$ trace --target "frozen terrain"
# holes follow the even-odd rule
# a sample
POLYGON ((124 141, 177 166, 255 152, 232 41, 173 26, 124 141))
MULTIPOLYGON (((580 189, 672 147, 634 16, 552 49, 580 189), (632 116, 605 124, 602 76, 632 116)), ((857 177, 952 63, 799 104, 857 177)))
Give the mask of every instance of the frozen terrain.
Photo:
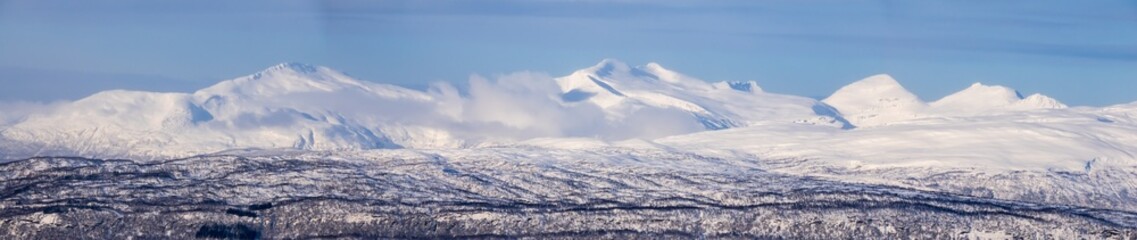
POLYGON ((275 238, 347 237, 370 238, 399 237, 546 238, 558 237, 667 238, 726 237, 749 238, 1005 238, 1052 239, 1137 237, 1137 122, 1137 103, 1100 107, 1071 107, 1041 94, 1025 95, 1007 87, 977 83, 939 100, 925 102, 888 75, 876 75, 851 83, 822 100, 765 92, 756 81, 708 82, 650 63, 637 67, 609 59, 559 78, 531 72, 471 78, 466 89, 440 82, 423 91, 364 81, 326 67, 286 63, 189 93, 162 93, 119 90, 102 92, 77 101, 16 110, 0 107, 0 230, 13 238, 129 238, 252 237, 275 238))
MULTIPOLYGON (((610 148, 585 151, 529 148, 426 151, 404 150, 346 153, 245 153, 240 156, 207 156, 142 163, 124 160, 99 160, 75 158, 37 158, 0 165, 3 174, 0 184, 0 229, 6 239, 99 238, 167 238, 218 237, 287 239, 304 238, 675 238, 863 238, 964 239, 990 235, 999 238, 1057 239, 1134 237, 1137 212, 1084 205, 1040 203, 1030 200, 1050 193, 995 184, 985 190, 1024 196, 1021 200, 1001 199, 984 192, 950 193, 883 184, 854 183, 770 172, 759 161, 738 161, 659 151, 610 148)), ((1041 179, 1064 182, 1093 181, 1095 177, 1029 173, 986 176, 949 175, 927 181, 968 184, 1002 183, 1010 178, 1041 179)))
POLYGON ((361 81, 329 68, 293 63, 281 64, 251 75, 221 82, 193 93, 159 93, 116 90, 99 93, 80 100, 23 116, 0 128, 4 157, 11 159, 48 155, 145 158, 184 157, 239 148, 289 148, 311 150, 348 150, 388 148, 440 148, 473 147, 550 137, 586 137, 606 140, 649 139, 708 130, 747 126, 771 122, 815 124, 851 128, 831 107, 813 99, 764 92, 753 82, 731 82, 709 83, 665 69, 656 63, 634 68, 615 60, 605 60, 599 64, 559 78, 525 72, 506 75, 493 80, 474 76, 468 89, 461 91, 447 84, 438 84, 425 91, 361 81))

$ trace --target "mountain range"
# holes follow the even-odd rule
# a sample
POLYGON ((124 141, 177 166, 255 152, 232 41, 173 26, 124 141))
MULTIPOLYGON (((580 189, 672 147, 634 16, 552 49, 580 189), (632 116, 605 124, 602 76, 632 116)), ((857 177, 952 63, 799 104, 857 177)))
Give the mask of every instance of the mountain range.
MULTIPOLYGON (((608 142, 635 139, 648 141, 710 130, 732 129, 762 131, 776 126, 791 127, 819 126, 820 130, 837 132, 837 138, 873 131, 877 128, 901 129, 934 122, 938 125, 966 126, 975 124, 1029 122, 1007 126, 1015 129, 1070 121, 1129 127, 1132 104, 1100 108, 1071 108, 1040 93, 1027 96, 1004 86, 974 85, 936 101, 924 102, 888 75, 877 75, 849 84, 822 100, 765 92, 756 81, 708 82, 667 69, 656 62, 634 67, 614 59, 606 59, 595 65, 559 78, 528 72, 504 75, 491 80, 475 75, 464 92, 445 82, 420 91, 387 84, 362 81, 330 68, 296 63, 283 63, 250 75, 223 81, 192 93, 167 93, 115 90, 101 92, 85 98, 14 118, 0 127, 0 148, 7 159, 47 155, 153 158, 190 156, 234 149, 351 150, 405 148, 464 148, 514 144, 532 139, 555 138, 592 138, 608 142)), ((1017 134, 965 131, 979 139, 958 139, 953 142, 984 142, 992 134, 1001 136, 1017 134)), ((1084 132, 1097 137, 1096 142, 1115 140, 1084 132)), ((1102 146, 1127 146, 1124 141, 1102 146)), ((1131 149, 1124 148, 1120 156, 1128 156, 1131 149)), ((840 142, 862 141, 862 136, 840 142)), ((1092 159, 1099 156, 1085 156, 1078 160, 1092 159)))
POLYGON ((1137 235, 1137 111, 1137 103, 1100 107, 1071 107, 1041 94, 1026 95, 1010 88, 977 83, 936 101, 924 101, 887 74, 855 81, 822 100, 767 92, 755 81, 708 82, 650 63, 638 67, 609 59, 559 78, 529 71, 470 79, 467 88, 439 82, 424 91, 359 80, 331 68, 288 62, 189 93, 110 90, 69 102, 0 113, 0 216, 0 226, 9 238, 123 238, 256 237, 281 238, 344 237, 372 238, 523 237, 697 237, 904 238, 1104 238, 1137 235))

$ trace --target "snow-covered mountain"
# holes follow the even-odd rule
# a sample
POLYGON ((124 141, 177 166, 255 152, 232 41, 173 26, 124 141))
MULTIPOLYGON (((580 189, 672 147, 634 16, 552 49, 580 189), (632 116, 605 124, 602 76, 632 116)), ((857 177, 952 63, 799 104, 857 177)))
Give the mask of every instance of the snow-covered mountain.
POLYGON ((1009 110, 1061 109, 1068 106, 1054 99, 1041 94, 1033 94, 1028 97, 1024 97, 1021 93, 1013 89, 1002 86, 991 86, 980 83, 975 83, 968 88, 945 97, 929 104, 933 108, 933 112, 952 113, 979 114, 985 112, 997 112, 1009 110))
POLYGON ((755 81, 710 83, 664 68, 656 62, 634 67, 617 60, 606 59, 597 65, 574 72, 568 76, 555 79, 563 94, 562 98, 567 103, 586 102, 595 105, 605 110, 610 116, 618 118, 644 108, 677 109, 697 117, 698 121, 708 129, 719 129, 760 124, 764 122, 790 122, 794 121, 843 126, 843 119, 832 112, 829 107, 813 99, 788 95, 765 93, 755 81))
POLYGON ((666 69, 654 63, 634 68, 615 60, 604 60, 599 64, 557 79, 523 76, 518 79, 481 80, 467 93, 460 93, 448 85, 440 85, 427 91, 413 90, 391 85, 361 81, 332 69, 296 63, 284 63, 251 75, 224 81, 192 93, 156 93, 118 90, 102 92, 43 113, 30 115, 0 132, 6 157, 19 158, 37 155, 76 155, 93 157, 179 157, 238 148, 292 148, 310 150, 337 150, 409 147, 413 148, 466 147, 522 140, 535 137, 594 137, 613 140, 643 137, 653 138, 677 134, 774 122, 794 122, 844 126, 843 119, 822 103, 808 98, 762 92, 755 82, 731 82, 709 83, 666 69), (555 84, 555 89, 547 89, 541 84, 555 84))
POLYGON ((98 158, 42 157, 0 163, 0 226, 12 238, 64 238, 76 233, 93 238, 164 238, 158 231, 89 227, 113 221, 125 224, 165 222, 164 237, 417 237, 573 237, 641 235, 684 238, 792 236, 812 238, 852 235, 862 238, 938 238, 942 232, 960 233, 956 237, 1084 238, 1137 235, 1137 196, 1137 102, 1106 107, 1070 107, 1038 93, 1026 97, 1011 88, 976 84, 938 100, 926 103, 888 75, 874 75, 841 88, 823 100, 765 92, 756 81, 708 82, 650 63, 638 67, 609 59, 559 78, 526 71, 489 78, 474 76, 465 90, 441 82, 423 91, 359 80, 326 67, 286 63, 189 93, 166 93, 114 90, 40 109, 0 112, 0 160, 50 155, 98 158))
POLYGON ((388 101, 427 102, 430 98, 425 94, 389 85, 361 82, 326 68, 286 62, 252 75, 225 81, 193 93, 160 93, 116 90, 102 92, 59 107, 43 114, 30 115, 23 121, 6 128, 2 133, 6 155, 63 155, 137 157, 160 156, 184 156, 238 148, 292 148, 312 150, 365 149, 395 147, 384 135, 376 133, 361 120, 347 116, 364 116, 355 105, 366 102, 377 103, 388 101))
POLYGON ((910 120, 950 116, 973 116, 992 115, 1049 109, 1063 109, 1068 107, 1059 101, 1041 94, 1033 94, 1026 98, 1016 90, 1002 86, 992 86, 976 83, 965 89, 929 103, 910 92, 889 75, 882 74, 869 77, 841 88, 822 101, 832 106, 854 125, 861 127, 868 127, 901 123, 910 120))
POLYGON ((847 166, 955 166, 953 160, 1002 169, 1024 168, 1076 170, 1088 165, 1133 166, 1137 132, 1132 108, 1122 105, 1106 108, 1071 108, 1039 93, 1026 97, 1011 88, 977 84, 933 102, 925 102, 888 75, 875 75, 845 86, 823 100, 764 92, 756 81, 710 83, 666 68, 655 62, 636 67, 608 58, 600 63, 557 78, 531 73, 510 74, 492 80, 474 76, 465 92, 444 83, 423 91, 358 80, 332 69, 295 63, 281 64, 253 74, 221 82, 193 93, 160 93, 114 90, 104 92, 27 116, 10 125, 0 127, 0 155, 9 158, 49 155, 146 158, 179 157, 246 148, 274 149, 327 150, 458 148, 522 145, 559 148, 574 142, 589 146, 614 146, 634 138, 632 145, 716 152, 745 153, 767 158, 815 159, 817 164, 847 166))
POLYGON ((865 126, 880 125, 919 117, 921 111, 926 108, 926 104, 919 99, 916 95, 908 91, 889 75, 882 74, 872 76, 843 87, 822 101, 834 107, 853 124, 859 126, 865 126))
POLYGON ((660 144, 723 157, 755 156, 767 159, 810 159, 811 163, 791 167, 802 169, 819 166, 837 166, 858 169, 899 168, 954 168, 996 172, 1028 169, 1035 170, 1050 170, 1089 173, 1100 168, 1131 168, 1137 165, 1137 126, 1120 122, 1134 120, 1133 116, 1099 110, 1050 112, 1046 111, 1010 113, 996 115, 957 117, 930 117, 887 126, 842 130, 815 126, 791 125, 752 127, 677 136, 656 140, 660 144), (721 149, 730 149, 729 155, 721 155, 721 149))

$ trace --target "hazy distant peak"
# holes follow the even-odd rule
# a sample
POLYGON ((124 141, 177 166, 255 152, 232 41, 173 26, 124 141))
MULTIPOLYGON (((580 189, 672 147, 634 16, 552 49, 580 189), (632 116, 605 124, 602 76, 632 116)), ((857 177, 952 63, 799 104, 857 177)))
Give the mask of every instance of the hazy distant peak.
POLYGON ((207 88, 199 90, 196 94, 215 95, 260 96, 271 96, 299 92, 328 92, 348 88, 366 88, 363 83, 331 68, 300 63, 288 62, 275 65, 253 74, 239 78, 223 81, 207 88))
POLYGON ((1020 110, 1066 108, 1066 105, 1052 98, 1039 94, 1034 94, 1028 97, 1024 97, 1019 91, 1008 87, 996 85, 987 85, 977 82, 965 89, 947 96, 930 104, 938 112, 951 114, 952 113, 969 113, 996 110, 997 109, 1020 110))
POLYGON ((628 72, 632 68, 625 63, 615 59, 607 58, 600 61, 600 62, 592 66, 578 71, 583 73, 590 74, 603 77, 604 76, 609 76, 617 72, 628 72))
POLYGON ((978 105, 1008 105, 1023 99, 1022 95, 1017 91, 1007 87, 995 85, 986 85, 976 82, 965 89, 947 96, 931 104, 934 106, 959 105, 965 105, 961 107, 975 107, 978 105))
POLYGON ((885 74, 879 74, 868 77, 845 86, 836 91, 829 97, 823 100, 826 103, 837 108, 844 113, 853 113, 876 109, 887 108, 903 105, 917 103, 922 103, 917 96, 906 89, 898 82, 889 75, 885 74))
POLYGON ((295 62, 285 62, 273 66, 266 69, 261 72, 263 73, 270 72, 274 72, 289 71, 299 73, 314 73, 318 72, 321 67, 313 65, 303 63, 295 62))

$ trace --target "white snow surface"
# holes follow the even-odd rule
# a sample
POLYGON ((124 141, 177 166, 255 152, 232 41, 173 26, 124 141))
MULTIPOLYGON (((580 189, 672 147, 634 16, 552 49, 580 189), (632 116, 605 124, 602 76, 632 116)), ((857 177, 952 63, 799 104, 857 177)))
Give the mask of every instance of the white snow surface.
POLYGON ((710 129, 718 129, 759 124, 766 122, 805 122, 841 126, 839 121, 829 107, 813 99, 802 97, 763 92, 755 81, 710 83, 664 68, 657 63, 649 63, 643 66, 632 67, 618 60, 606 59, 597 65, 574 72, 568 76, 557 78, 556 82, 563 93, 562 98, 567 104, 590 103, 606 111, 608 117, 623 118, 643 109, 676 109, 696 117, 701 124, 710 129))
POLYGON ((770 159, 805 159, 810 164, 793 167, 833 166, 860 169, 895 167, 906 168, 934 167, 1000 171, 1009 170, 1056 170, 1087 173, 1103 167, 1133 167, 1137 161, 1137 125, 1119 123, 1121 118, 1132 123, 1132 116, 1092 109, 1013 112, 995 115, 958 117, 930 117, 887 126, 846 130, 804 125, 768 125, 693 134, 659 139, 657 143, 711 156, 734 157, 754 156, 770 159))
POLYGON ((881 125, 901 121, 918 117, 927 104, 921 101, 917 96, 906 89, 890 76, 885 74, 881 74, 869 77, 840 88, 823 102, 834 107, 853 124, 859 126, 881 125))
POLYGON ((1137 102, 1102 108, 1070 107, 1038 93, 1027 97, 1007 87, 976 84, 934 102, 925 102, 888 75, 875 75, 843 87, 825 100, 764 92, 756 80, 710 83, 651 63, 634 67, 616 60, 609 59, 559 78, 526 71, 489 78, 471 76, 469 89, 461 90, 443 82, 423 91, 359 80, 329 68, 287 62, 248 76, 224 81, 193 93, 161 93, 118 90, 101 92, 74 102, 54 104, 35 111, 0 111, 0 157, 12 159, 46 155, 144 159, 181 157, 239 149, 283 149, 341 151, 372 149, 540 148, 574 151, 614 148, 687 153, 746 161, 795 160, 799 163, 779 170, 818 172, 821 168, 863 169, 970 169, 983 171, 1054 170, 1091 173, 1102 168, 1131 168, 1137 166, 1137 102))
POLYGON ((822 101, 832 106, 852 124, 861 127, 870 127, 900 123, 910 120, 954 116, 998 115, 1010 112, 1032 111, 1048 109, 1063 109, 1069 107, 1055 99, 1040 94, 1033 94, 1025 98, 1016 90, 1002 86, 994 86, 975 83, 965 89, 928 104, 906 89, 897 81, 887 74, 880 74, 866 78, 843 87, 822 101))
POLYGON ((984 112, 1012 110, 1055 109, 1067 108, 1067 106, 1056 100, 1040 94, 1035 94, 1024 98, 1017 90, 1002 86, 991 86, 980 83, 975 83, 968 88, 961 91, 945 97, 929 104, 935 112, 961 114, 976 114, 984 112))

